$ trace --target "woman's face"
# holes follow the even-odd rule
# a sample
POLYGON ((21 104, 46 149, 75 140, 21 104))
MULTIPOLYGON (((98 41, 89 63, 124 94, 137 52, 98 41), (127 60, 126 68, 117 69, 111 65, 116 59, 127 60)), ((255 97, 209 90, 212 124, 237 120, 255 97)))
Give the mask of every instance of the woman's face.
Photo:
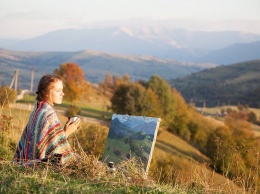
POLYGON ((63 95, 64 97, 63 89, 63 85, 62 81, 59 80, 57 81, 53 84, 53 88, 50 90, 50 94, 49 95, 50 99, 49 99, 52 104, 60 104, 62 103, 63 95))

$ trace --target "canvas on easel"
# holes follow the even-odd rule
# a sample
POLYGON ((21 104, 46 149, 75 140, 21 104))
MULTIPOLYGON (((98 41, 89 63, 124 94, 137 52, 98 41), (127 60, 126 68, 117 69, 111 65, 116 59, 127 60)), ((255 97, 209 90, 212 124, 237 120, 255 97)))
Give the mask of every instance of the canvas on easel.
POLYGON ((149 166, 151 161, 153 150, 155 143, 160 122, 160 118, 147 117, 141 116, 134 116, 113 114, 112 117, 108 135, 105 148, 104 147, 104 152, 101 159, 105 162, 113 162, 116 164, 120 163, 123 160, 129 159, 132 157, 139 159, 142 163, 146 172, 148 172, 149 166))

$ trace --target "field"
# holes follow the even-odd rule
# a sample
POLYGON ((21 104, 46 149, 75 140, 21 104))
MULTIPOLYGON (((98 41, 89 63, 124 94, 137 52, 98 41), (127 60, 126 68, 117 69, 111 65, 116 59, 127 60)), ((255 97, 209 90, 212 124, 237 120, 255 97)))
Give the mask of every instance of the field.
MULTIPOLYGON (((180 138, 168 132, 160 129, 156 142, 151 164, 151 169, 150 174, 154 173, 153 164, 154 160, 160 158, 160 159, 165 158, 166 160, 169 155, 173 157, 177 161, 179 166, 183 163, 189 166, 189 169, 185 169, 184 172, 188 172, 191 174, 187 176, 189 180, 185 180, 186 183, 188 181, 193 182, 191 181, 199 182, 203 180, 208 180, 209 182, 202 184, 209 184, 220 190, 224 188, 219 189, 225 184, 225 189, 237 188, 233 183, 226 178, 221 175, 214 173, 207 167, 206 163, 209 159, 189 144, 180 138), (199 174, 204 177, 198 177, 199 174)), ((15 118, 13 123, 11 136, 17 142, 22 130, 26 124, 29 116, 30 111, 18 109, 2 108, 2 114, 7 115, 12 115, 13 118, 15 118)), ((79 185, 80 181, 76 180, 73 182, 66 181, 71 185, 66 186, 67 191, 70 191, 76 188, 84 190, 88 190, 92 192, 96 192, 99 187, 95 184, 88 184, 83 187, 79 185)), ((28 181, 33 181, 36 185, 43 181, 40 177, 39 172, 32 172, 26 175, 28 176, 24 179, 28 181)), ((52 170, 50 170, 44 184, 46 188, 47 187, 51 190, 53 189, 48 178, 53 180, 52 176, 57 177, 52 170)), ((166 190, 159 188, 163 185, 156 185, 157 189, 151 188, 157 193, 161 193, 160 190, 166 193, 172 189, 172 187, 163 186, 166 190), (159 191, 155 190, 159 189, 159 191)), ((66 122, 67 117, 60 112, 58 115, 62 123, 66 122)), ((125 187, 130 192, 134 192, 131 190, 136 190, 140 193, 140 186, 138 187, 125 187)), ((62 191, 62 182, 59 182, 56 187, 57 191, 62 191)), ((103 191, 111 192, 110 187, 106 187, 102 186, 103 191)), ((173 189, 177 193, 182 190, 178 187, 173 189)), ((121 189, 118 188, 114 188, 113 191, 117 191, 121 189)), ((19 172, 15 169, 11 169, 16 173, 19 172)), ((141 191, 146 189, 141 187, 141 191)), ((180 177, 180 181, 184 179, 180 177)), ((126 192, 126 190, 122 190, 122 192, 126 192)), ((22 174, 26 172, 21 171, 22 174)), ((8 168, 14 168, 12 167, 5 167, 8 168)), ((149 192, 150 188, 146 191, 149 192)))
MULTIPOLYGON (((203 111, 207 112, 205 113, 214 114, 218 114, 216 113, 220 110, 225 110, 230 109, 238 111, 238 110, 237 106, 220 106, 218 107, 212 107, 214 108, 207 107, 203 108, 203 111)), ((254 112, 257 116, 257 118, 260 118, 260 109, 254 108, 248 108, 250 112, 251 111, 254 112)))
MULTIPOLYGON (((19 169, 1 161, 0 165, 1 173, 5 173, 6 176, 0 175, 0 183, 11 188, 12 183, 18 188, 32 192, 40 192, 44 193, 43 190, 47 188, 46 192, 56 192, 71 193, 76 190, 79 193, 96 193, 101 191, 103 193, 195 193, 211 193, 212 190, 216 193, 232 193, 232 191, 240 191, 237 193, 244 193, 230 181, 225 177, 212 171, 208 166, 210 159, 190 144, 179 137, 168 132, 160 128, 158 133, 149 172, 150 176, 156 174, 152 184, 150 183, 138 182, 136 177, 140 177, 139 171, 133 168, 131 162, 130 169, 134 169, 133 175, 120 174, 120 178, 116 177, 116 179, 107 177, 102 169, 98 172, 94 170, 105 167, 100 167, 97 159, 90 160, 88 155, 84 161, 88 162, 88 169, 93 170, 84 175, 85 169, 81 166, 85 165, 73 167, 74 171, 69 170, 69 175, 65 173, 58 174, 55 169, 47 169, 43 166, 42 169, 19 169), (178 169, 174 175, 162 175, 157 172, 161 169, 154 169, 155 163, 160 160, 169 161, 170 165, 178 169), (178 183, 159 183, 160 176, 167 176, 168 180, 172 180, 171 176, 177 176, 178 183), (190 188, 191 184, 200 185, 199 190, 198 187, 190 188), (132 184, 127 177, 135 176, 132 180, 132 184), (52 180, 56 180, 57 184, 53 185, 52 180), (76 177, 70 175, 75 173, 76 177), (90 178, 91 173, 94 177, 90 178)), ((99 124, 99 121, 104 121, 108 126, 112 113, 105 106, 111 105, 108 99, 96 90, 95 96, 90 96, 78 104, 82 107, 81 117, 83 122, 90 122, 86 118, 91 117, 91 122, 99 124)), ((30 112, 29 108, 15 108, 1 107, 0 111, 0 116, 5 115, 14 117, 11 127, 10 137, 17 142, 23 129, 27 122, 30 112)), ((61 106, 57 106, 58 115, 63 125, 68 118, 63 113, 70 104, 65 101, 61 106)), ((20 103, 26 103, 27 107, 32 106, 35 96, 26 96, 20 103)), ((219 108, 208 108, 204 110, 209 113, 214 114, 219 108)), ((259 116, 260 110, 256 109, 251 109, 259 116)), ((209 117, 214 122, 221 124, 222 122, 209 117)), ((260 128, 256 126, 255 131, 260 133, 260 128)), ((19 189, 15 193, 22 192, 19 189)), ((226 107, 220 107, 225 109, 226 107)), ((125 166, 129 165, 123 164, 125 166)))
MULTIPOLYGON (((218 111, 230 109, 238 111, 238 108, 235 106, 219 106, 221 107, 207 108, 208 107, 204 108, 200 108, 204 111, 203 112, 207 113, 211 115, 217 115, 218 111)), ((254 132, 255 133, 255 137, 260 137, 260 126, 258 125, 250 124, 252 125, 252 129, 254 132)), ((251 111, 254 112, 259 120, 260 118, 260 109, 254 108, 248 108, 250 112, 251 111)), ((220 117, 219 117, 213 116, 218 120, 224 120, 220 117)))

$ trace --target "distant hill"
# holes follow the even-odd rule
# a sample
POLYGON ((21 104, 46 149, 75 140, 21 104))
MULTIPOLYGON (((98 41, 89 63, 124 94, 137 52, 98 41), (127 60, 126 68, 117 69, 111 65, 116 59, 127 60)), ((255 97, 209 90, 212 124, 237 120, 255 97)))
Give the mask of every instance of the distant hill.
POLYGON ((153 75, 158 75, 167 80, 170 79, 184 76, 197 71, 216 66, 212 64, 197 63, 199 64, 181 62, 174 60, 170 60, 162 59, 150 56, 128 55, 113 54, 93 51, 63 52, 23 52, 0 49, 0 77, 2 85, 10 84, 15 70, 19 69, 19 86, 24 89, 29 89, 30 87, 32 67, 34 68, 35 74, 35 85, 37 84, 41 76, 47 73, 51 73, 63 63, 66 62, 75 62, 82 68, 88 81, 94 83, 98 83, 103 80, 104 80, 106 73, 110 72, 113 75, 121 76, 124 74, 128 74, 132 80, 148 80, 153 75))
POLYGON ((187 102, 194 102, 196 106, 203 106, 204 104, 209 107, 211 106, 226 105, 237 105, 240 103, 250 105, 248 106, 259 108, 260 106, 260 60, 251 61, 225 66, 220 66, 213 68, 201 71, 187 76, 180 79, 174 79, 170 81, 171 85, 175 87, 183 96, 187 102))
MULTIPOLYGON (((225 48, 238 43, 248 43, 258 41, 260 40, 260 35, 256 34, 236 31, 192 31, 181 29, 175 29, 173 28, 144 26, 140 27, 122 26, 116 26, 114 27, 105 28, 79 29, 66 29, 54 31, 48 33, 31 39, 19 40, 0 40, 0 48, 22 51, 48 51, 75 52, 83 50, 95 50, 110 53, 117 53, 131 55, 148 55, 166 59, 175 59, 179 61, 193 62, 199 59, 203 59, 204 56, 211 55, 211 52, 225 48)), ((233 63, 238 61, 241 62, 240 55, 237 55, 237 61, 230 61, 233 63)), ((219 58, 219 64, 222 64, 225 58, 219 58)))
POLYGON ((203 57, 198 60, 198 61, 209 62, 219 64, 225 64, 237 63, 250 60, 260 59, 260 41, 255 41, 257 42, 245 43, 237 43, 231 46, 215 51, 214 51, 203 57))

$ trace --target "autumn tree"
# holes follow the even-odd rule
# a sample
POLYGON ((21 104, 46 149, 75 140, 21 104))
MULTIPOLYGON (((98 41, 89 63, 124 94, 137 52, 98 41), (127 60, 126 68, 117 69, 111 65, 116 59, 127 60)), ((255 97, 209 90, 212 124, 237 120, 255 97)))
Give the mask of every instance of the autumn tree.
POLYGON ((168 127, 170 131, 174 131, 186 140, 190 140, 191 133, 188 127, 189 119, 189 111, 186 103, 184 99, 178 91, 174 88, 172 88, 172 93, 171 98, 172 108, 170 113, 169 111, 167 116, 168 120, 168 127))
POLYGON ((126 84, 131 83, 131 80, 129 75, 128 74, 124 74, 122 77, 115 75, 113 77, 113 89, 115 90, 118 86, 122 84, 126 84))
POLYGON ((117 75, 114 75, 113 78, 109 72, 108 72, 105 77, 104 80, 99 83, 99 87, 101 91, 105 94, 106 94, 108 90, 111 93, 113 93, 119 85, 124 84, 132 83, 131 82, 131 80, 129 75, 127 74, 125 74, 121 77, 117 75))
POLYGON ((229 165, 228 161, 231 157, 230 147, 235 147, 235 143, 233 138, 232 136, 232 132, 229 127, 225 126, 223 126, 218 128, 210 134, 207 143, 207 154, 211 159, 213 161, 213 165, 216 171, 222 173, 227 171, 229 165))
POLYGON ((102 91, 104 94, 107 94, 105 93, 113 88, 113 82, 111 74, 109 72, 107 73, 106 74, 104 81, 102 81, 99 83, 99 87, 102 91))
POLYGON ((65 95, 64 98, 71 102, 71 106, 75 106, 76 101, 78 101, 87 90, 88 89, 88 85, 86 79, 85 79, 83 70, 75 63, 65 63, 61 65, 60 65, 59 69, 55 69, 53 73, 59 75, 62 79, 64 83, 64 91, 65 95))

